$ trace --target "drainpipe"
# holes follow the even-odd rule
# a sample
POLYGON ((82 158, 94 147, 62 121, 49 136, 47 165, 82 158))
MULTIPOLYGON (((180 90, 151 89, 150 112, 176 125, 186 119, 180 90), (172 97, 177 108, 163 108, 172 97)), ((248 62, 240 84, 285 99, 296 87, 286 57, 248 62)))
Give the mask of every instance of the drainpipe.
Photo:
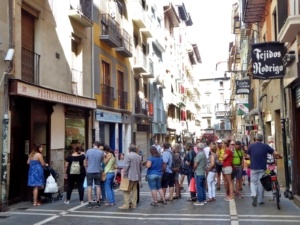
MULTIPOLYGON (((9 65, 6 71, 4 72, 0 82, 0 88, 2 84, 3 81, 3 91, 4 113, 2 121, 2 153, 1 160, 2 162, 1 167, 2 165, 1 172, 1 208, 0 206, 1 211, 7 211, 8 209, 8 192, 7 173, 8 167, 7 169, 8 153, 8 134, 9 136, 8 129, 9 125, 8 106, 9 99, 8 92, 8 76, 11 71, 12 71, 13 67, 13 60, 9 62, 9 65)), ((9 1, 8 5, 9 21, 9 42, 10 48, 14 48, 13 33, 13 1, 9 1)))

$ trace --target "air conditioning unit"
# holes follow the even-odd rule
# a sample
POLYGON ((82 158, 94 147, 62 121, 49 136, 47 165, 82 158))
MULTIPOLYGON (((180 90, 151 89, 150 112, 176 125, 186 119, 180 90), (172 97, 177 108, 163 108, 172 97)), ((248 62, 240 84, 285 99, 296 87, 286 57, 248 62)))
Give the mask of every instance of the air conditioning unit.
POLYGON ((289 51, 283 58, 283 63, 285 67, 287 67, 291 65, 295 60, 296 59, 295 52, 296 51, 289 51))

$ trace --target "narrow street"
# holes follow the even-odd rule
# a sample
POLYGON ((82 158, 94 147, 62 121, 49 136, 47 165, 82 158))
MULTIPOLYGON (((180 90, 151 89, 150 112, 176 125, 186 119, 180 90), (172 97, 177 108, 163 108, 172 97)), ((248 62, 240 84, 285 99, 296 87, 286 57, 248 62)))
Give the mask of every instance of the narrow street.
POLYGON ((212 203, 208 203, 203 206, 195 206, 191 203, 186 201, 189 195, 189 192, 182 192, 182 198, 169 203, 166 205, 160 204, 157 208, 150 205, 152 201, 147 183, 144 180, 140 195, 140 203, 136 209, 124 210, 117 209, 122 204, 123 198, 122 192, 117 190, 116 195, 117 206, 104 206, 104 204, 99 208, 87 209, 85 205, 79 205, 78 194, 75 190, 73 194, 70 204, 66 205, 61 201, 57 201, 53 203, 46 203, 39 207, 33 207, 30 202, 24 202, 12 206, 9 212, 0 214, 0 225, 20 224, 25 225, 33 224, 37 225, 46 224, 56 224, 89 225, 93 224, 118 225, 126 225, 141 224, 150 225, 170 224, 174 225, 189 224, 193 225, 200 224, 215 224, 226 225, 230 224, 234 225, 263 224, 299 224, 300 216, 300 209, 291 200, 284 198, 282 193, 281 204, 281 210, 278 210, 275 202, 269 200, 271 197, 270 192, 265 193, 265 204, 253 208, 250 194, 250 190, 248 186, 243 186, 243 198, 228 202, 224 201, 224 188, 217 192, 217 201, 212 203))

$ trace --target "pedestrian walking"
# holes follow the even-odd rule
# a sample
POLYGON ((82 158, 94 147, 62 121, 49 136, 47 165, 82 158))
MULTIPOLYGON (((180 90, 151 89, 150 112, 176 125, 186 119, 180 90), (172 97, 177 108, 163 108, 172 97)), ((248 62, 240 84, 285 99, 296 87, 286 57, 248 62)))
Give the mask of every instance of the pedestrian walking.
POLYGON ((233 154, 231 149, 230 148, 229 149, 231 140, 224 140, 223 145, 225 149, 225 151, 223 157, 223 166, 222 171, 225 181, 224 179, 226 190, 226 196, 224 200, 226 201, 230 201, 234 199, 233 191, 232 178, 232 170, 233 172, 232 164, 233 154))
POLYGON ((27 185, 33 188, 33 206, 40 206, 42 202, 38 202, 38 188, 42 187, 45 183, 43 167, 49 165, 45 163, 42 155, 43 147, 42 145, 36 145, 29 155, 28 157, 27 164, 29 164, 28 179, 27 185))
MULTIPOLYGON (((194 173, 193 169, 194 165, 194 159, 196 155, 195 151, 194 150, 193 145, 191 142, 187 142, 189 143, 186 143, 186 150, 187 152, 185 157, 184 158, 184 169, 187 177, 188 185, 189 186, 190 186, 190 182, 193 177, 194 179, 194 173)), ((190 190, 190 198, 187 199, 187 201, 195 201, 197 200, 196 196, 196 192, 191 192, 190 190)))
POLYGON ((86 175, 86 171, 84 166, 84 162, 85 158, 84 152, 82 152, 80 146, 76 146, 73 150, 72 154, 68 156, 65 160, 65 179, 67 179, 67 183, 68 185, 67 190, 67 194, 66 198, 64 202, 65 204, 69 204, 71 197, 72 192, 74 188, 74 187, 76 183, 79 195, 79 200, 80 204, 83 204, 84 190, 83 184, 86 175))
POLYGON ((197 195, 197 202, 193 203, 195 205, 203 205, 206 203, 206 199, 205 178, 207 163, 207 158, 204 151, 203 152, 204 147, 205 147, 203 143, 198 143, 196 147, 197 147, 198 154, 196 156, 194 160, 194 164, 193 167, 195 174, 196 185, 197 195))
POLYGON ((157 192, 160 196, 163 204, 167 204, 161 184, 162 182, 162 174, 163 160, 160 154, 155 146, 151 146, 150 149, 150 156, 147 160, 146 164, 147 170, 147 175, 148 183, 151 193, 153 201, 151 204, 153 206, 158 206, 157 192))
POLYGON ((137 150, 135 146, 130 146, 129 149, 129 154, 126 155, 124 161, 125 165, 124 172, 124 178, 128 178, 129 180, 129 190, 127 191, 123 191, 124 197, 124 202, 122 206, 118 207, 119 209, 123 209, 136 208, 137 204, 138 194, 138 186, 140 185, 141 179, 141 168, 142 170, 141 157, 137 154, 137 150), (131 206, 130 203, 130 193, 132 193, 131 206))
MULTIPOLYGON (((163 147, 164 150, 162 155, 163 163, 163 168, 162 183, 162 187, 164 194, 164 196, 166 196, 166 193, 168 187, 169 189, 169 198, 166 198, 167 201, 173 201, 174 185, 174 181, 172 169, 172 151, 169 143, 165 143, 164 142, 163 147)), ((161 199, 160 202, 163 202, 163 199, 161 199)))
POLYGON ((104 173, 106 174, 105 179, 105 184, 106 198, 107 200, 105 204, 107 206, 111 206, 116 204, 115 201, 115 197, 113 187, 114 182, 115 178, 116 156, 115 158, 114 150, 113 152, 108 145, 105 145, 103 149, 104 149, 105 154, 104 161, 105 166, 104 169, 104 173))
POLYGON ((218 141, 217 139, 217 144, 218 148, 217 153, 216 152, 218 158, 217 163, 217 190, 220 190, 221 186, 222 174, 223 161, 223 157, 225 150, 224 145, 223 147, 223 142, 220 138, 218 141))
POLYGON ((215 190, 216 192, 215 180, 217 169, 216 164, 217 160, 217 156, 216 154, 217 150, 217 146, 215 143, 211 143, 210 148, 210 155, 209 155, 207 171, 208 172, 207 177, 208 195, 207 203, 208 202, 212 202, 216 200, 216 195, 215 190))
POLYGON ((233 153, 233 159, 232 163, 234 168, 232 174, 232 184, 234 188, 234 193, 238 198, 242 198, 242 194, 241 196, 240 191, 242 188, 242 182, 244 163, 244 154, 241 148, 241 143, 240 141, 236 141, 234 144, 233 153))
POLYGON ((101 165, 103 160, 104 154, 103 152, 99 150, 100 143, 96 140, 93 144, 93 148, 87 150, 86 155, 85 162, 87 182, 88 206, 87 204, 87 208, 92 208, 92 191, 93 181, 96 188, 96 195, 97 193, 96 200, 97 200, 96 204, 96 208, 100 207, 101 205, 99 199, 100 201, 100 195, 101 191, 100 188, 100 184, 102 173, 102 167, 101 165))
POLYGON ((263 135, 261 134, 257 134, 256 137, 256 142, 250 145, 248 151, 247 150, 247 155, 250 159, 251 177, 250 190, 251 188, 251 196, 253 200, 252 203, 253 206, 257 206, 257 203, 261 205, 265 203, 263 201, 264 197, 264 189, 260 181, 260 179, 265 173, 267 162, 267 156, 268 154, 272 154, 275 158, 282 158, 282 156, 276 151, 268 145, 263 143, 262 144, 263 139, 263 135))

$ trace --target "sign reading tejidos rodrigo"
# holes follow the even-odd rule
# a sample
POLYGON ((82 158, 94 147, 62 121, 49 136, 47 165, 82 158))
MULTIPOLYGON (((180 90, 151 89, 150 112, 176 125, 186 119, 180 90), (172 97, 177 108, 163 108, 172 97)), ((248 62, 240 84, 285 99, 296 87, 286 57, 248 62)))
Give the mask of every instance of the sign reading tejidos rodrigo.
POLYGON ((243 94, 249 94, 250 92, 250 80, 248 79, 246 80, 237 80, 235 81, 236 85, 236 93, 235 93, 236 95, 243 94))
POLYGON ((275 79, 282 78, 285 74, 285 68, 283 64, 283 58, 286 52, 286 50, 283 43, 277 42, 264 42, 266 43, 261 43, 253 44, 252 47, 252 54, 253 72, 252 70, 253 75, 253 79, 275 79))

